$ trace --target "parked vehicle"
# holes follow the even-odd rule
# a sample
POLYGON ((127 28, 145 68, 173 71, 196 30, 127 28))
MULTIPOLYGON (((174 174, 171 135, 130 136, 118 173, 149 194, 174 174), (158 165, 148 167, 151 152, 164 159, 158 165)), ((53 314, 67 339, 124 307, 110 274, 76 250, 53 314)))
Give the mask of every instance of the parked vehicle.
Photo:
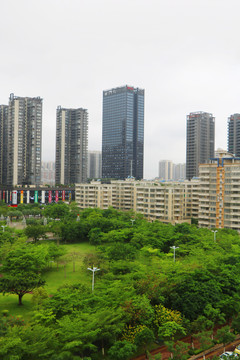
POLYGON ((227 351, 225 352, 219 356, 219 359, 224 360, 231 359, 239 356, 237 355, 239 354, 229 351, 227 351))
POLYGON ((238 344, 235 349, 234 352, 235 354, 239 354, 240 356, 240 344, 238 344))

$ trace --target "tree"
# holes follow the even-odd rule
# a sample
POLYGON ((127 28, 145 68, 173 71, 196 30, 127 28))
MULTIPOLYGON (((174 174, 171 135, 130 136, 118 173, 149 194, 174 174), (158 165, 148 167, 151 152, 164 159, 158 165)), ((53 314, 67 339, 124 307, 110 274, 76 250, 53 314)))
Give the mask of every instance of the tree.
POLYGON ((240 315, 239 315, 233 319, 231 326, 234 331, 235 334, 239 334, 240 332, 240 315))
POLYGON ((108 354, 111 360, 125 360, 131 356, 135 353, 137 349, 136 345, 133 344, 125 340, 121 341, 119 341, 115 342, 113 346, 109 349, 108 354))
POLYGON ((210 336, 211 336, 211 331, 203 331, 199 333, 194 335, 195 338, 199 340, 200 346, 203 351, 203 356, 204 360, 205 360, 205 352, 212 344, 212 340, 210 336))
POLYGON ((30 225, 26 227, 25 232, 26 236, 33 239, 35 243, 42 238, 45 238, 46 236, 46 228, 44 226, 40 225, 30 225))
POLYGON ((37 308, 41 307, 42 303, 43 305, 44 300, 48 298, 48 294, 46 290, 42 287, 40 287, 38 288, 33 290, 32 302, 36 305, 37 308))
POLYGON ((44 216, 49 217, 55 219, 63 219, 69 215, 69 207, 64 203, 59 203, 57 204, 51 204, 47 206, 44 210, 44 216))
POLYGON ((6 257, 3 262, 1 269, 1 274, 3 275, 0 279, 0 291, 4 293, 9 293, 18 295, 19 305, 22 305, 22 298, 24 294, 29 293, 35 289, 41 286, 45 283, 41 276, 41 271, 46 267, 47 261, 48 256, 46 247, 40 246, 36 247, 31 244, 27 244, 12 250, 8 252, 6 257))
POLYGON ((168 340, 172 340, 172 342, 177 334, 186 335, 186 332, 183 326, 174 321, 168 321, 158 328, 158 335, 160 339, 168 340))
POLYGON ((71 261, 72 259, 73 265, 73 272, 75 272, 75 266, 76 260, 80 260, 82 257, 82 253, 78 251, 72 251, 68 253, 67 256, 71 261))
POLYGON ((147 349, 148 345, 150 345, 154 340, 155 339, 154 334, 152 330, 146 327, 143 330, 136 335, 134 343, 138 346, 142 346, 145 353, 147 356, 147 349))
POLYGON ((225 326, 217 330, 216 338, 217 338, 219 343, 223 343, 224 347, 224 353, 225 351, 225 346, 226 344, 231 342, 234 341, 234 340, 236 336, 232 333, 230 331, 230 326, 225 326))
POLYGON ((188 346, 188 344, 181 341, 179 341, 175 343, 172 350, 173 358, 175 360, 187 360, 189 357, 187 352, 189 344, 188 346))

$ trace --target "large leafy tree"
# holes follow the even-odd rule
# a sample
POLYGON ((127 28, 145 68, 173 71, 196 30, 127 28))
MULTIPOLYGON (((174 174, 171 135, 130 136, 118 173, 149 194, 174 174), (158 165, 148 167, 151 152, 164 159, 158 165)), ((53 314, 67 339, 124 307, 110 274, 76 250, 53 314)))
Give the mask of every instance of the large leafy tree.
POLYGON ((48 257, 47 247, 41 246, 34 246, 31 244, 27 244, 9 251, 5 259, 4 260, 0 270, 2 275, 0 279, 0 291, 4 293, 9 293, 18 295, 19 305, 22 305, 22 297, 26 294, 43 285, 46 282, 42 279, 41 272, 46 266, 47 261, 48 257))
POLYGON ((46 228, 44 226, 40 225, 30 225, 26 227, 25 232, 26 236, 29 238, 31 238, 36 242, 42 238, 45 238, 46 236, 46 228))

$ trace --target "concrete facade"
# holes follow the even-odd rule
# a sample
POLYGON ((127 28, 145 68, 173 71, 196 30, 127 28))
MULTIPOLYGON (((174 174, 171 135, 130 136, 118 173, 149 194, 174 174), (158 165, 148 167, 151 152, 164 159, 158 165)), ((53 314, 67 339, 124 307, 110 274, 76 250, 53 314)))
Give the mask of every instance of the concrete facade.
POLYGON ((56 121, 56 151, 55 174, 55 180, 56 184, 61 184, 68 185, 87 181, 88 155, 88 114, 86 109, 79 108, 77 109, 68 109, 59 107, 57 108, 56 121))
POLYGON ((214 157, 215 139, 215 119, 212 114, 204 112, 192 112, 187 117, 187 133, 186 156, 186 177, 189 181, 194 177, 198 177, 199 173, 199 164, 206 163, 210 160, 209 159, 214 157))
POLYGON ((198 215, 199 223, 199 227, 221 228, 228 228, 240 231, 240 158, 233 157, 232 154, 223 153, 217 155, 219 156, 211 160, 209 164, 201 164, 199 168, 200 180, 201 178, 199 194, 199 210, 198 215))
POLYGON ((88 179, 98 179, 102 177, 102 153, 99 151, 88 151, 88 179))
POLYGON ((131 179, 124 181, 112 181, 108 184, 103 184, 99 181, 92 182, 89 184, 76 184, 76 202, 80 208, 97 207, 102 209, 106 209, 110 206, 122 210, 132 210, 143 214, 149 221, 159 220, 165 222, 175 223, 179 222, 190 221, 193 214, 196 215, 198 203, 197 193, 198 191, 198 180, 181 182, 170 182, 162 183, 158 181, 137 181, 131 179))
POLYGON ((7 137, 7 185, 39 185, 41 181, 41 161, 42 139, 42 99, 39 97, 32 98, 28 97, 19 97, 11 94, 9 99, 8 114, 7 137))

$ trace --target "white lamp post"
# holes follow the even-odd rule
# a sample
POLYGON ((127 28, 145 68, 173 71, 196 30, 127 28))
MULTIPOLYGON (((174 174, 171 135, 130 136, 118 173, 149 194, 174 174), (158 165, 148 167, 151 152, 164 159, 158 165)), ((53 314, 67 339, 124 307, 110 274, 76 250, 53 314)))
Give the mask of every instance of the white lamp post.
POLYGON ((93 266, 93 268, 86 268, 91 271, 92 271, 92 293, 94 290, 94 275, 95 271, 99 271, 101 269, 97 269, 99 268, 93 266))
POLYGON ((132 221, 132 227, 133 225, 133 224, 135 220, 136 219, 130 219, 131 223, 132 221))
POLYGON ((212 231, 214 234, 214 242, 216 242, 216 233, 219 231, 215 230, 212 230, 212 231))
POLYGON ((175 261, 175 253, 176 249, 180 248, 179 247, 173 246, 169 248, 172 248, 174 251, 174 263, 175 261))
POLYGON ((7 225, 3 226, 5 225, 0 226, 3 228, 3 233, 5 231, 5 227, 7 227, 7 225))

